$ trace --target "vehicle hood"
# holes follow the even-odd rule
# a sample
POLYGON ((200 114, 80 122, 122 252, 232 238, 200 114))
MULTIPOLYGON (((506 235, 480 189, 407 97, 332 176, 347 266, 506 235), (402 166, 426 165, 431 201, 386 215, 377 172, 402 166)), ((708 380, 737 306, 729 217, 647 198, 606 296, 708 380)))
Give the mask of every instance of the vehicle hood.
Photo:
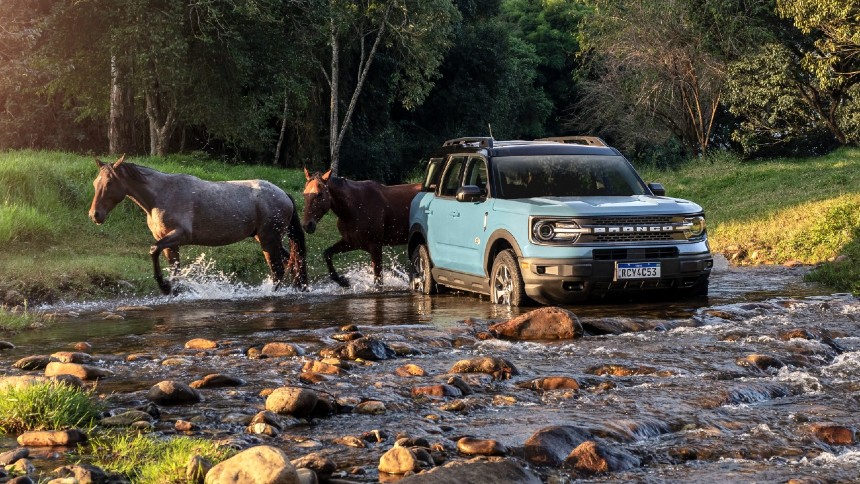
POLYGON ((572 216, 650 215, 657 214, 674 215, 695 214, 703 211, 701 206, 687 200, 669 197, 659 197, 648 195, 636 196, 578 197, 540 197, 510 200, 497 200, 494 207, 496 210, 533 215, 572 216))

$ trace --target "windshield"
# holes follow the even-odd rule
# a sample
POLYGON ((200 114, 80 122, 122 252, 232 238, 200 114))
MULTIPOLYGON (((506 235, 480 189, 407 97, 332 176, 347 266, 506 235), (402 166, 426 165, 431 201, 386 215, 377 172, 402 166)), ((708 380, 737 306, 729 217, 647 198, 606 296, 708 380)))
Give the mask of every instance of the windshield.
POLYGON ((494 158, 493 170, 497 188, 495 192, 495 197, 507 199, 539 197, 629 196, 647 194, 647 189, 627 160, 621 156, 557 155, 536 156, 515 156, 494 158))

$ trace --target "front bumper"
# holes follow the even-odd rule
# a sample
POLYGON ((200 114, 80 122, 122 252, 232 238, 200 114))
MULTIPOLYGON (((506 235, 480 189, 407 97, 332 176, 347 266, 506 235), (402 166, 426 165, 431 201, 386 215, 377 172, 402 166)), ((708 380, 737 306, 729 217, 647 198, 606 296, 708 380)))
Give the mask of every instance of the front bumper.
POLYGON ((638 292, 652 290, 675 291, 681 292, 707 283, 713 264, 713 259, 710 252, 695 254, 683 254, 669 258, 651 258, 612 260, 600 260, 592 258, 520 258, 519 262, 526 293, 529 297, 543 304, 580 302, 591 296, 619 292, 638 292), (656 262, 660 261, 661 277, 652 279, 615 280, 616 262, 656 262))

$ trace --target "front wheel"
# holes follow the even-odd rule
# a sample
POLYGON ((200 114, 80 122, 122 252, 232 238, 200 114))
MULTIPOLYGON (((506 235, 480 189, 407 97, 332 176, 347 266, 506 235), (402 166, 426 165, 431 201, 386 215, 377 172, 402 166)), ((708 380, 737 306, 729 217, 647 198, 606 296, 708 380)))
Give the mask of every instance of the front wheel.
POLYGON ((512 250, 508 249, 501 252, 495 258, 492 269, 490 281, 491 299, 493 303, 517 307, 525 304, 527 300, 524 289, 524 285, 518 264, 515 255, 512 250))
POLYGON ((436 293, 436 285, 431 273, 431 265, 428 248, 423 244, 416 247, 412 254, 411 259, 409 278, 412 291, 428 295, 436 293))

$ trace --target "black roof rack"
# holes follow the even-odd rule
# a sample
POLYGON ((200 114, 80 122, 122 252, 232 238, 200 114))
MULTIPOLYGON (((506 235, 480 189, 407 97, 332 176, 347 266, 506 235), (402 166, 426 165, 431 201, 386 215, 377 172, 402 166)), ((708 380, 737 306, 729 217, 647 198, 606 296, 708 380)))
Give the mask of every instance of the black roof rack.
POLYGON ((491 149, 493 148, 494 138, 490 137, 463 137, 448 140, 443 143, 443 147, 462 145, 462 146, 473 145, 479 147, 491 149))
POLYGON ((561 143, 586 145, 593 146, 608 146, 601 138, 593 136, 562 136, 560 137, 550 137, 538 139, 534 141, 552 141, 561 143))

